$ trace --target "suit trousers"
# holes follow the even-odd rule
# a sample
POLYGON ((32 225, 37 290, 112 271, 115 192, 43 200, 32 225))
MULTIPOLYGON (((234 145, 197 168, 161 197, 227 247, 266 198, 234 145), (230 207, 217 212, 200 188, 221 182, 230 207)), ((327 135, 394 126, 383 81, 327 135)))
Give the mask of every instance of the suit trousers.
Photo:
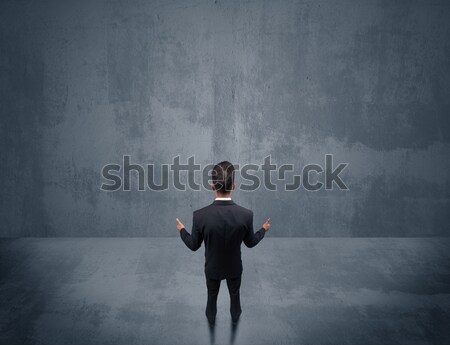
MULTIPOLYGON (((235 319, 239 317, 241 313, 240 296, 239 292, 241 283, 241 275, 235 278, 231 278, 226 279, 229 293, 230 295, 230 312, 233 319, 235 319)), ((206 276, 206 280, 208 295, 206 310, 206 316, 210 319, 214 320, 217 312, 217 299, 220 287, 221 280, 211 279, 206 276)))

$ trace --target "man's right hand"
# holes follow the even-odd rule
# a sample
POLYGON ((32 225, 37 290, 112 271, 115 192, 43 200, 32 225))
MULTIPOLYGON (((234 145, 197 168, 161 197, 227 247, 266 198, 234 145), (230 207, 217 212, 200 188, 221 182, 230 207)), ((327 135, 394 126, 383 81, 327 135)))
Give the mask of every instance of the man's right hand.
POLYGON ((270 216, 262 226, 266 232, 267 231, 270 229, 270 222, 269 224, 270 220, 270 216))

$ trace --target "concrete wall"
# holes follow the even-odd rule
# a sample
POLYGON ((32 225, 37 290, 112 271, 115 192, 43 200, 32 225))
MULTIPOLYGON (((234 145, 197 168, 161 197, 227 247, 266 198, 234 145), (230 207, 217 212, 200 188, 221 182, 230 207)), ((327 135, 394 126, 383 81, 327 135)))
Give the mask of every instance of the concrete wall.
POLYGON ((301 167, 307 163, 323 163, 325 153, 333 153, 335 161, 350 163, 342 175, 351 191, 288 192, 259 190, 252 193, 237 191, 235 201, 254 210, 256 226, 271 215, 273 236, 449 236, 450 158, 450 3, 446 1, 204 1, 2 1, 0 5, 0 80, 1 112, 0 141, 1 236, 178 236, 173 219, 178 215, 190 229, 192 211, 212 201, 211 193, 170 191, 162 192, 101 192, 101 167, 110 162, 120 162, 125 153, 138 163, 168 163, 179 154, 183 163, 191 154, 202 164, 227 159, 236 163, 261 163, 268 154, 278 164, 291 163, 301 167))

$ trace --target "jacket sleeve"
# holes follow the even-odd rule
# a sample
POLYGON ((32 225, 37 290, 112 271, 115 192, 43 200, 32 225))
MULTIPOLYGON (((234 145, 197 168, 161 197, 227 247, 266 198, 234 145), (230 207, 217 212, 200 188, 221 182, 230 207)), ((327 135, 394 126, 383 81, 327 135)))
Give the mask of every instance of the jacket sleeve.
POLYGON ((187 247, 193 251, 195 251, 199 249, 203 240, 203 234, 199 226, 196 214, 196 212, 194 212, 193 217, 193 225, 192 232, 190 235, 185 228, 181 229, 180 234, 181 238, 187 247))
POLYGON ((244 244, 249 248, 251 248, 255 246, 264 238, 265 232, 264 228, 262 227, 255 233, 254 234, 253 223, 253 211, 250 216, 248 221, 246 233, 243 240, 244 244))

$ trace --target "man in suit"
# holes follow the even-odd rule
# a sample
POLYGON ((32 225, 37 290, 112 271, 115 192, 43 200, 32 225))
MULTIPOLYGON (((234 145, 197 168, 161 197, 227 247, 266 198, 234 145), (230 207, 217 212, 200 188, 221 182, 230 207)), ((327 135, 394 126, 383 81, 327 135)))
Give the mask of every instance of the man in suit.
POLYGON ((215 192, 215 201, 211 204, 194 212, 192 234, 188 233, 180 220, 176 218, 178 230, 183 241, 189 249, 196 252, 200 247, 203 240, 205 244, 205 264, 204 268, 208 293, 207 305, 205 314, 210 324, 214 324, 217 310, 217 301, 221 280, 226 279, 230 297, 230 311, 233 323, 236 324, 242 311, 241 309, 239 289, 241 284, 242 266, 240 246, 242 242, 249 248, 256 246, 263 238, 270 227, 270 217, 255 234, 253 228, 253 211, 238 205, 231 200, 231 191, 235 189, 233 165, 226 160, 213 167, 211 189, 215 192))

